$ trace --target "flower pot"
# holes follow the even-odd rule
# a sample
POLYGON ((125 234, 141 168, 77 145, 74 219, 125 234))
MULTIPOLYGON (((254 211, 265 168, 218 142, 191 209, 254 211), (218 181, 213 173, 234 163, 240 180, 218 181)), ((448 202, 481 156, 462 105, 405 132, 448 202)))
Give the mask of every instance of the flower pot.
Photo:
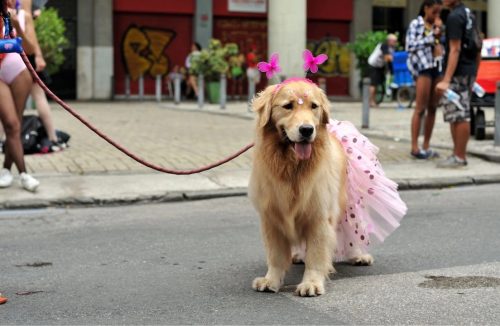
POLYGON ((216 104, 220 102, 220 82, 218 81, 209 81, 207 84, 207 93, 209 102, 213 104, 216 104))

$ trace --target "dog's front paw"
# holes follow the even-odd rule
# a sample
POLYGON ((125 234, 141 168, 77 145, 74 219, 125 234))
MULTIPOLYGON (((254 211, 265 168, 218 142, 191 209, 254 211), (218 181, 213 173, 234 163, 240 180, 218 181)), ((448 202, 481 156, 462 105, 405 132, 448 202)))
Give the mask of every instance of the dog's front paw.
POLYGON ((359 266, 369 266, 373 264, 374 260, 374 258, 369 254, 363 254, 361 255, 360 255, 350 258, 349 261, 352 265, 359 266))
POLYGON ((257 291, 262 292, 275 292, 275 293, 279 292, 279 290, 281 286, 280 282, 274 282, 271 280, 265 277, 258 277, 253 280, 252 284, 252 288, 257 291))
POLYGON ((303 297, 313 297, 321 295, 325 293, 324 284, 324 282, 320 281, 307 281, 300 283, 297 287, 295 293, 303 297))

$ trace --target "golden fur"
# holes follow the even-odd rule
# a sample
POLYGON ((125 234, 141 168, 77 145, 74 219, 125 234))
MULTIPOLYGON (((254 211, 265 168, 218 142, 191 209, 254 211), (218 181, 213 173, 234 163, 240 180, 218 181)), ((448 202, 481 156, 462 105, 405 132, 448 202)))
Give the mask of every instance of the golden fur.
MULTIPOLYGON (((254 99, 253 108, 257 114, 254 162, 249 189, 249 195, 261 218, 262 233, 267 253, 268 272, 265 276, 254 280, 252 286, 255 290, 278 292, 283 283, 285 273, 293 260, 304 260, 305 270, 302 282, 297 287, 297 293, 302 296, 316 296, 324 293, 324 281, 334 269, 332 265, 336 239, 334 226, 340 221, 346 200, 346 169, 347 159, 343 149, 335 137, 330 136, 326 128, 329 118, 329 102, 324 93, 314 84, 301 81, 293 81, 282 85, 278 92, 274 92, 276 86, 269 86, 254 99), (311 158, 299 160, 292 144, 302 141, 299 127, 306 124, 314 126, 314 133, 309 141, 312 145, 311 158), (298 249, 308 248, 304 259, 298 249)), ((370 265, 372 256, 359 257, 353 251, 352 260, 370 265)))

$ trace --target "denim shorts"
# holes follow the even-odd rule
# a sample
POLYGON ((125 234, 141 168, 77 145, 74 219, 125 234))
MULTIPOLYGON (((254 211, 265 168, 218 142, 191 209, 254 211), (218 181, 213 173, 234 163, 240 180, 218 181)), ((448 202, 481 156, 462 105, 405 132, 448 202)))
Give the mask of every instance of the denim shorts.
POLYGON ((427 76, 434 80, 438 78, 443 76, 443 75, 442 71, 439 71, 438 68, 429 68, 431 69, 426 69, 418 72, 418 76, 427 76))

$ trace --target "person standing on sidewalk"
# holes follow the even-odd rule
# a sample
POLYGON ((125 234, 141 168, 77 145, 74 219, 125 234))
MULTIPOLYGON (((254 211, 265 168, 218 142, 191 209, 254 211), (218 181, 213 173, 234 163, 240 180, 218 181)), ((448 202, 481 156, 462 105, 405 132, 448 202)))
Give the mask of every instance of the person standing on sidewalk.
POLYGON ((453 154, 445 160, 438 163, 437 167, 444 168, 457 168, 467 166, 466 151, 470 133, 470 104, 472 88, 475 81, 479 64, 481 57, 481 48, 482 44, 477 27, 475 18, 469 8, 465 7, 461 0, 444 0, 444 5, 451 10, 446 23, 446 43, 445 64, 446 68, 443 80, 437 84, 437 92, 442 95, 449 89, 460 95, 459 102, 447 101, 444 106, 444 121, 450 123, 450 129, 453 142, 453 154))
MULTIPOLYGON (((16 53, 7 53, 0 56, 0 119, 5 129, 6 134, 4 166, 0 171, 0 188, 9 187, 13 181, 13 177, 10 171, 14 163, 18 170, 22 187, 29 191, 36 191, 40 182, 27 173, 21 139, 21 121, 27 97, 31 89, 32 83, 32 79, 20 55, 16 53)), ((3 17, 11 16, 12 23, 19 31, 20 36, 25 36, 22 31, 15 11, 9 11, 7 7, 7 0, 0 0, 0 38, 4 35, 3 17)), ((30 39, 25 37, 24 45, 27 49, 31 47, 30 39)))
POLYGON ((191 63, 193 58, 199 56, 201 53, 202 48, 200 44, 196 42, 194 42, 191 46, 191 51, 186 58, 185 62, 185 66, 188 72, 187 83, 187 94, 185 95, 189 95, 191 89, 194 93, 195 98, 198 98, 198 76, 197 76, 190 71, 191 69, 192 63, 191 63))
POLYGON ((406 50, 408 53, 408 59, 407 64, 410 71, 416 81, 416 105, 411 122, 411 155, 417 159, 425 159, 437 157, 438 153, 430 149, 430 141, 435 121, 436 108, 440 97, 436 93, 435 88, 438 82, 442 80, 443 69, 435 58, 442 58, 444 49, 440 41, 442 23, 439 17, 441 12, 442 0, 424 0, 422 3, 419 16, 410 23, 406 37, 406 50), (418 140, 421 124, 421 119, 425 114, 424 140, 422 150, 418 145, 418 140))
POLYGON ((369 57, 368 62, 370 78, 371 83, 369 88, 370 98, 370 107, 377 107, 376 96, 376 89, 378 85, 385 84, 385 79, 386 69, 387 65, 391 65, 393 60, 393 54, 395 50, 397 42, 397 36, 394 34, 389 34, 386 39, 385 43, 379 43, 375 48, 369 57))
POLYGON ((260 83, 260 77, 261 75, 257 67, 257 65, 259 61, 259 55, 257 51, 257 47, 254 43, 250 46, 250 50, 251 51, 246 54, 246 64, 247 68, 246 73, 249 84, 252 80, 255 86, 256 85, 260 83))

